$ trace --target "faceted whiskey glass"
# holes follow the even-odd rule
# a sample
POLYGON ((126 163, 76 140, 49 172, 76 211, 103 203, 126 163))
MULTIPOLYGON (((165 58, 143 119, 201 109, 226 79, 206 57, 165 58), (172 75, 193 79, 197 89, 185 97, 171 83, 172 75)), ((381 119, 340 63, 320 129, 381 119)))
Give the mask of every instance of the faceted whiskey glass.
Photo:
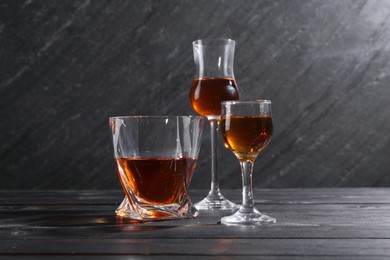
POLYGON ((115 212, 119 216, 141 221, 188 218, 196 217, 198 213, 188 194, 188 188, 197 162, 204 122, 204 118, 197 116, 122 116, 109 118, 112 135, 115 162, 119 179, 126 196, 115 212))

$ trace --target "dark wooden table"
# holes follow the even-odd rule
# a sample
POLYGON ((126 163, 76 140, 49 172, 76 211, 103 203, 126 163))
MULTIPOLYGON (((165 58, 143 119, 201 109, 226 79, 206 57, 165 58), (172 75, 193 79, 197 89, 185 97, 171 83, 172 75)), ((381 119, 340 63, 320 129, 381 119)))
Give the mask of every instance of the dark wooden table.
MULTIPOLYGON (((261 211, 277 218, 276 225, 261 227, 230 227, 219 224, 220 217, 231 212, 204 212, 196 219, 155 222, 143 224, 128 223, 115 217, 114 210, 123 197, 122 191, 0 191, 0 258, 7 259, 42 259, 60 259, 64 258, 77 259, 136 259, 140 258, 177 259, 189 259, 201 256, 208 258, 224 258, 269 259, 390 259, 390 188, 345 188, 341 189, 289 189, 255 190, 256 206, 261 211)), ((240 191, 224 190, 224 194, 233 201, 240 202, 240 191)), ((207 191, 191 191, 192 199, 196 201, 203 197, 207 191)))

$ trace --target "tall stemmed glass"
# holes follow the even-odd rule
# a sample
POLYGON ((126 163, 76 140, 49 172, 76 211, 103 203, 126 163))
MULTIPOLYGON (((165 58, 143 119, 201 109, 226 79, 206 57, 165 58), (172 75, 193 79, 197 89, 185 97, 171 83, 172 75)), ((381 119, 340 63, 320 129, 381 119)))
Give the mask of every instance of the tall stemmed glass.
POLYGON ((237 100, 239 96, 233 71, 233 67, 235 40, 219 38, 217 39, 209 39, 197 40, 193 42, 193 46, 194 60, 196 68, 196 74, 192 82, 192 86, 190 92, 190 102, 194 110, 199 114, 208 118, 210 123, 211 145, 211 189, 206 198, 195 204, 196 208, 202 210, 224 210, 237 208, 237 205, 224 198, 219 189, 219 182, 217 168, 217 139, 218 129, 221 113, 221 102, 228 100, 237 100))
POLYGON ((250 225, 259 224, 257 225, 271 224, 276 222, 275 218, 270 217, 261 213, 254 207, 254 203, 252 185, 252 174, 254 162, 258 155, 270 142, 273 131, 273 127, 271 109, 271 101, 267 100, 259 100, 255 101, 232 101, 222 102, 222 108, 221 131, 226 146, 235 154, 239 161, 241 166, 243 191, 243 197, 242 204, 237 212, 230 216, 222 217, 221 224, 233 225, 242 224, 250 225))

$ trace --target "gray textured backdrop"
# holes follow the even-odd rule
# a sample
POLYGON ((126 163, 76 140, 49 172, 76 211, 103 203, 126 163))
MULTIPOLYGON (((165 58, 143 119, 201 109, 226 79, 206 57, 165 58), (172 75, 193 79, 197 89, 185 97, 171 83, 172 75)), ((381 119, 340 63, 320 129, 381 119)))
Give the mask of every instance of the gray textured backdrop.
MULTIPOLYGON (((198 38, 224 36, 236 39, 235 73, 242 99, 263 98, 273 100, 275 132, 273 141, 256 162, 254 177, 256 187, 390 186, 390 85, 390 1, 384 0, 242 1, 150 1, 46 1, 42 0, 16 1, 0 1, 0 189, 18 188, 47 189, 59 188, 92 189, 119 187, 112 158, 110 135, 107 120, 110 115, 193 114, 189 105, 188 94, 194 72, 191 42, 198 38)), ((221 188, 240 188, 241 182, 238 163, 233 155, 220 145, 221 188)), ((200 159, 191 188, 209 188, 209 134, 206 128, 200 159)))

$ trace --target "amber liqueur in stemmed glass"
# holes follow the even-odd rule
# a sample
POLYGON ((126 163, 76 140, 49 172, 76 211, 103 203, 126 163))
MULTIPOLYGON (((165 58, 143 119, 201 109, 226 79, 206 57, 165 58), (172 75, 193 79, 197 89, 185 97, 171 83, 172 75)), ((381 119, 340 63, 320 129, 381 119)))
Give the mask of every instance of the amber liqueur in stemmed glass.
POLYGON ((231 150, 236 156, 240 163, 241 170, 243 193, 242 204, 237 212, 232 215, 223 217, 221 223, 227 225, 266 225, 275 223, 276 219, 266 215, 257 210, 254 206, 255 202, 253 197, 252 180, 253 167, 256 158, 270 143, 273 132, 273 126, 270 100, 256 100, 252 101, 230 101, 222 102, 222 109, 221 132, 224 140, 225 146, 231 150))
POLYGON ((194 205, 199 210, 230 210, 239 207, 232 202, 224 198, 220 191, 217 164, 217 141, 218 127, 221 117, 221 102, 229 100, 238 100, 239 96, 238 90, 233 70, 233 66, 235 41, 230 39, 218 38, 216 39, 207 39, 197 40, 193 42, 193 46, 194 60, 196 68, 196 74, 193 79, 189 97, 191 105, 194 111, 203 116, 207 117, 210 123, 211 145, 211 188, 206 198, 194 205))

